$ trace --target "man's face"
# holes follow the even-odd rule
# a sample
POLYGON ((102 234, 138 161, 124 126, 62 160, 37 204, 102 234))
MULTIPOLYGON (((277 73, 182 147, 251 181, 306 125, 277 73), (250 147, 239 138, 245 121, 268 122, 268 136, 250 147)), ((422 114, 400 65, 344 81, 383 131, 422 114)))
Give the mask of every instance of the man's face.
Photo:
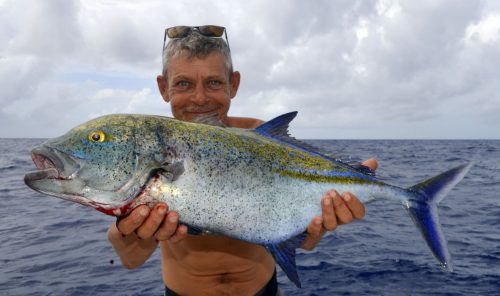
POLYGON ((166 82, 163 76, 158 76, 157 79, 159 89, 165 101, 170 103, 172 112, 175 118, 180 120, 191 121, 196 117, 203 116, 217 116, 220 120, 224 121, 230 106, 230 101, 236 94, 239 84, 239 72, 233 72, 231 81, 227 68, 226 69, 222 55, 214 53, 203 59, 193 58, 189 59, 185 57, 181 56, 171 59, 167 69, 167 77, 166 82))

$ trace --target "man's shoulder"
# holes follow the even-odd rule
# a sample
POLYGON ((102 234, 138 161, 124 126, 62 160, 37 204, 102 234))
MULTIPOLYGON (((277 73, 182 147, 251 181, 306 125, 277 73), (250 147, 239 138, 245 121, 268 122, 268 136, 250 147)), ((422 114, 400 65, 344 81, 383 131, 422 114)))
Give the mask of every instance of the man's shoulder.
POLYGON ((241 128, 255 128, 265 122, 259 119, 247 117, 227 117, 226 122, 225 122, 228 126, 232 127, 241 128))

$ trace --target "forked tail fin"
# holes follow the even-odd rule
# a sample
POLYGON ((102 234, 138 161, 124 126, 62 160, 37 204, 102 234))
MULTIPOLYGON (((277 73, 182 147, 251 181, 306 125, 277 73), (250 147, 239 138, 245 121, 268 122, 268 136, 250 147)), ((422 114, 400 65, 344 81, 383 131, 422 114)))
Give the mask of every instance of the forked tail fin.
POLYGON ((462 180, 472 165, 472 163, 468 163, 452 169, 409 188, 406 190, 410 191, 412 196, 405 205, 412 219, 417 227, 424 237, 433 254, 439 261, 444 268, 452 271, 449 252, 447 246, 447 242, 442 231, 439 221, 437 206, 439 203, 456 184, 462 180))

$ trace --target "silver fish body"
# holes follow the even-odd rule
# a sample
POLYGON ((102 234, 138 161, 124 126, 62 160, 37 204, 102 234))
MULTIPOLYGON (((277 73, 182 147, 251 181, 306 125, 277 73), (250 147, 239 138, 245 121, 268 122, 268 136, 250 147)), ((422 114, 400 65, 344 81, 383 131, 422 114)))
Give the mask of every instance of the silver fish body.
POLYGON ((383 198, 394 200, 404 205, 435 256, 444 267, 451 269, 450 258, 437 214, 437 204, 465 175, 471 164, 465 164, 409 188, 401 188, 380 182, 367 168, 352 166, 325 154, 289 136, 287 129, 296 112, 292 112, 278 117, 252 130, 228 128, 184 122, 165 117, 141 115, 108 115, 80 125, 61 137, 49 140, 33 150, 32 157, 39 171, 25 175, 25 181, 28 186, 37 191, 93 207, 107 214, 118 216, 126 215, 134 208, 142 204, 152 205, 158 201, 166 202, 171 210, 179 211, 181 222, 189 226, 192 233, 209 232, 263 245, 268 249, 291 280, 300 287, 300 282, 295 266, 295 249, 304 237, 304 232, 313 217, 321 214, 321 197, 328 190, 334 188, 339 192, 350 191, 364 202, 383 198))
POLYGON ((193 161, 187 157, 184 162, 185 171, 181 177, 174 182, 162 177, 156 179, 149 184, 145 194, 136 201, 140 204, 161 201, 166 202, 170 208, 181 213, 183 222, 191 226, 243 240, 261 244, 276 243, 290 238, 304 231, 314 216, 321 215, 321 198, 327 190, 334 188, 341 192, 349 191, 359 197, 364 202, 372 201, 381 198, 391 198, 403 203, 406 199, 406 191, 396 187, 380 184, 363 185, 335 183, 315 183, 274 173, 270 167, 257 167, 246 164, 239 164, 226 169, 193 161))

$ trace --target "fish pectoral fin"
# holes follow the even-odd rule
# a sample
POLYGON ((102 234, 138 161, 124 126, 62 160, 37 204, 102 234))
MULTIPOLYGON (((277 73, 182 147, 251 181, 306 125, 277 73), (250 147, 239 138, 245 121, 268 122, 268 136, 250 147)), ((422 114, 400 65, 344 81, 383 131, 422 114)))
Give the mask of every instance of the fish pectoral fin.
POLYGON ((172 182, 178 179, 184 172, 184 165, 182 161, 178 161, 173 163, 165 164, 162 166, 163 172, 162 171, 163 176, 164 176, 172 182))
POLYGON ((296 257, 296 250, 307 235, 305 232, 299 235, 285 241, 281 242, 277 244, 271 244, 265 245, 266 249, 270 252, 275 260, 288 277, 296 286, 300 288, 301 284, 299 276, 297 272, 295 257, 296 257))
POLYGON ((185 224, 188 228, 188 234, 193 235, 200 235, 204 233, 204 231, 200 228, 187 224, 185 224))

